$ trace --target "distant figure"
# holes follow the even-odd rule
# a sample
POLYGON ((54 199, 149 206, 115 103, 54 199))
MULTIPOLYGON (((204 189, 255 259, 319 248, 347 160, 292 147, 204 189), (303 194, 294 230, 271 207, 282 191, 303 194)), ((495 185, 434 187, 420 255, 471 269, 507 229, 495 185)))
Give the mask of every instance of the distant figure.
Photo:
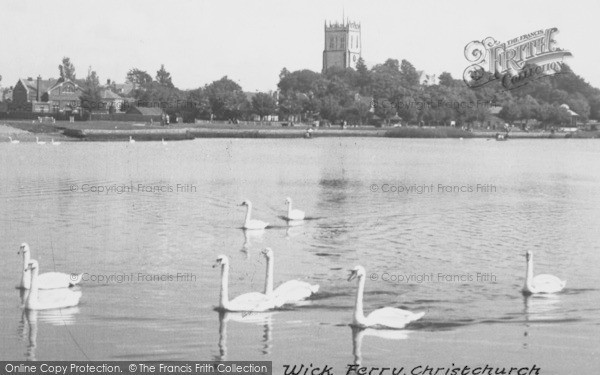
POLYGON ((170 119, 168 114, 165 114, 165 122, 167 126, 170 124, 170 119))

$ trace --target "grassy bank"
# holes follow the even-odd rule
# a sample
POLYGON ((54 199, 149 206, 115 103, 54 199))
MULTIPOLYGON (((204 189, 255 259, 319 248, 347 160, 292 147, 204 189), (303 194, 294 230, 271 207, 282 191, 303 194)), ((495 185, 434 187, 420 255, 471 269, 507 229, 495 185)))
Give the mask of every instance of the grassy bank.
POLYGON ((400 138, 471 138, 475 136, 474 133, 451 127, 428 128, 412 127, 400 127, 385 131, 385 137, 400 138))
MULTIPOLYGON (((42 139, 54 138, 67 140, 100 141, 121 141, 128 140, 130 136, 137 140, 143 141, 170 140, 181 140, 197 138, 302 138, 306 133, 308 126, 283 127, 266 124, 238 124, 216 123, 188 124, 174 124, 166 127, 159 124, 103 121, 75 122, 77 123, 61 122, 40 124, 29 121, 8 121, 3 123, 12 128, 23 131, 22 137, 25 141, 33 139, 38 136, 42 139)), ((312 138, 329 137, 379 137, 402 138, 494 138, 498 130, 475 130, 470 132, 452 127, 417 127, 407 126, 395 128, 377 128, 369 126, 343 128, 339 127, 328 127, 313 129, 312 138)), ((600 131, 590 132, 563 133, 510 131, 509 139, 590 138, 600 138, 600 131)))

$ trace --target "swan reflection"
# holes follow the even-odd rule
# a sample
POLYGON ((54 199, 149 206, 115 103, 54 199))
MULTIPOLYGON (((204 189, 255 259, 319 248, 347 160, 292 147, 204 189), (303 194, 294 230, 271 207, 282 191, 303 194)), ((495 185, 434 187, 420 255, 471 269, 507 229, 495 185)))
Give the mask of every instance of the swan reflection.
POLYGON ((227 346, 227 331, 228 323, 231 321, 238 323, 251 324, 261 326, 263 326, 262 345, 262 354, 267 355, 271 354, 272 346, 272 332, 273 316, 277 312, 263 312, 259 313, 249 312, 231 312, 219 311, 219 341, 218 345, 219 349, 219 355, 215 357, 215 361, 223 361, 227 360, 228 349, 227 346))
MULTIPOLYGON (((524 295, 524 308, 525 326, 524 337, 528 337, 529 333, 530 323, 541 322, 546 322, 561 319, 562 317, 558 315, 559 307, 560 309, 561 296, 556 294, 540 294, 536 295, 524 295)), ((524 342, 523 347, 528 348, 528 343, 524 342)))
POLYGON ((384 330, 368 328, 364 329, 356 326, 351 326, 352 331, 353 347, 354 364, 358 365, 362 365, 362 341, 365 336, 377 337, 382 339, 393 340, 404 340, 408 338, 410 331, 406 330, 384 330))
MULTIPOLYGON (((55 326, 67 326, 75 324, 75 315, 79 313, 79 307, 66 308, 49 310, 35 310, 23 309, 19 326, 19 337, 28 341, 26 355, 26 360, 31 361, 36 361, 37 336, 38 332, 38 323, 49 324, 55 326)), ((56 298, 57 293, 60 294, 66 292, 74 293, 69 290, 54 290, 48 291, 51 296, 44 296, 51 298, 56 298)), ((21 305, 23 305, 29 292, 28 290, 20 290, 21 305)), ((40 296, 42 295, 42 291, 40 291, 40 296)))
POLYGON ((244 241, 242 246, 241 251, 246 253, 248 259, 249 257, 250 259, 250 253, 249 251, 252 246, 252 241, 255 241, 262 242, 262 238, 265 232, 265 230, 248 230, 244 229, 243 231, 244 237, 244 241))

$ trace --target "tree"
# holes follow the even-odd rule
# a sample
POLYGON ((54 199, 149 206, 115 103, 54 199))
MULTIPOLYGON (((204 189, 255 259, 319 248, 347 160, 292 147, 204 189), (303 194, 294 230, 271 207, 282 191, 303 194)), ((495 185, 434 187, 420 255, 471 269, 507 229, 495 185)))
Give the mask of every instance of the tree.
POLYGON ((156 78, 156 82, 161 85, 169 88, 173 88, 174 86, 172 82, 171 73, 167 72, 164 66, 164 64, 161 64, 161 68, 157 71, 156 78))
POLYGON ((271 115, 275 113, 277 109, 276 101, 272 96, 266 93, 257 93, 252 99, 252 107, 255 114, 260 115, 261 119, 265 116, 271 115))
POLYGON ((225 76, 218 80, 213 82, 205 88, 207 93, 211 108, 211 112, 219 119, 236 119, 241 117, 248 108, 248 101, 240 86, 235 82, 226 76, 225 76))
POLYGON ((62 59, 62 63, 63 64, 59 65, 59 69, 60 79, 63 81, 67 80, 67 79, 72 81, 76 79, 75 71, 75 67, 74 66, 71 62, 69 57, 65 57, 62 59))
POLYGON ((82 88, 82 93, 80 97, 82 107, 85 111, 89 113, 95 110, 102 109, 101 86, 100 88, 99 79, 95 71, 91 71, 91 68, 88 72, 88 75, 82 88))
POLYGON ((449 72, 444 72, 440 74, 438 78, 439 82, 439 84, 443 86, 450 87, 454 86, 454 80, 452 76, 449 72))
POLYGON ((406 60, 402 60, 400 67, 401 76, 405 84, 409 86, 415 86, 419 85, 421 75, 415 68, 411 63, 406 60))
POLYGON ((143 87, 149 84, 153 81, 151 76, 146 72, 136 68, 133 68, 128 71, 126 78, 127 80, 128 81, 132 83, 143 87))

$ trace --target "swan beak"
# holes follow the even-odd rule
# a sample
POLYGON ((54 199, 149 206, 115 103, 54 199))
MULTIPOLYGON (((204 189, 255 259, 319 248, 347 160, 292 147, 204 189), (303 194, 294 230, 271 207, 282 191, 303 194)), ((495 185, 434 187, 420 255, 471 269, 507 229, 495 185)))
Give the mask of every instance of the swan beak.
POLYGON ((353 270, 350 270, 350 274, 348 280, 349 281, 353 280, 357 276, 357 272, 353 270))

